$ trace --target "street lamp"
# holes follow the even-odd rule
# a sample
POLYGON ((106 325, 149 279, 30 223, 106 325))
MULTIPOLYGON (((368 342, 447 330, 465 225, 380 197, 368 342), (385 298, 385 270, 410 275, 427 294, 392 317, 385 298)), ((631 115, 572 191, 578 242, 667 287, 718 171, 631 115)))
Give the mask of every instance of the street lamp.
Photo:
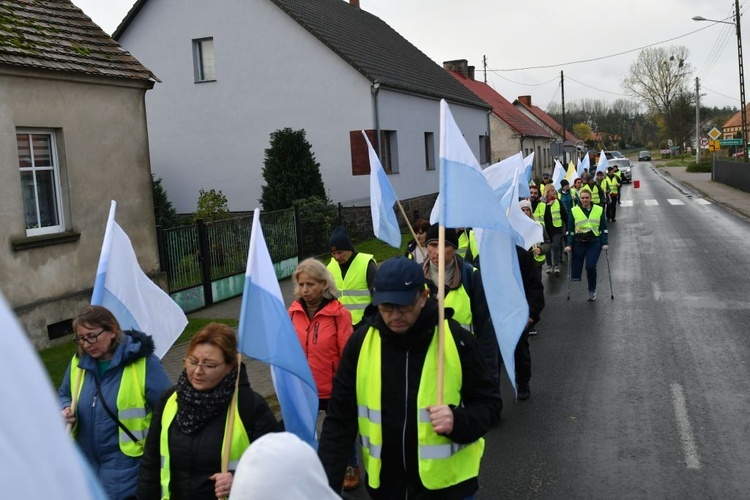
POLYGON ((725 24, 730 24, 736 26, 736 32, 738 52, 739 73, 741 112, 742 135, 743 147, 743 156, 745 164, 749 161, 747 147, 747 120, 745 112, 745 92, 744 75, 742 45, 741 33, 739 0, 735 0, 735 9, 734 22, 730 22, 721 20, 717 20, 707 19, 701 16, 696 16, 692 18, 695 21, 706 21, 725 24))

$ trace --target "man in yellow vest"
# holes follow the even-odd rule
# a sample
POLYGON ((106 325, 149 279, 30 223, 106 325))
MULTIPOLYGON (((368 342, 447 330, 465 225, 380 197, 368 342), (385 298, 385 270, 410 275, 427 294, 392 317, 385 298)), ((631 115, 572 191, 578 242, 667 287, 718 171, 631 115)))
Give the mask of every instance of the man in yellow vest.
POLYGON ((422 268, 411 260, 399 256, 386 261, 377 270, 372 291, 372 304, 378 308, 351 337, 344 350, 336 376, 326 418, 323 425, 318 452, 330 485, 336 492, 340 492, 352 441, 358 433, 362 436, 363 463, 367 472, 367 490, 372 499, 417 498, 470 498, 478 491, 478 475, 484 447, 483 435, 499 421, 501 400, 497 384, 491 379, 476 340, 453 319, 444 321, 444 365, 443 400, 438 402, 437 372, 438 332, 438 304, 429 297, 422 268))
POLYGON ((377 267, 373 255, 356 252, 345 228, 339 225, 332 232, 329 242, 332 258, 327 267, 333 276, 341 295, 338 299, 351 314, 353 325, 356 327, 363 317, 365 309, 370 302, 370 290, 377 267))
POLYGON ((568 243, 565 249, 566 253, 572 252, 571 269, 571 281, 581 281, 582 271, 585 262, 588 285, 588 301, 596 301, 597 273, 596 267, 601 251, 609 249, 607 224, 604 217, 604 210, 601 206, 592 204, 591 199, 591 192, 583 189, 580 194, 581 206, 574 207, 569 218, 568 231, 568 243))
POLYGON ((613 167, 609 167, 608 170, 607 175, 602 182, 602 187, 605 191, 608 200, 606 208, 607 221, 612 222, 616 221, 616 212, 621 184, 621 182, 616 175, 613 167))

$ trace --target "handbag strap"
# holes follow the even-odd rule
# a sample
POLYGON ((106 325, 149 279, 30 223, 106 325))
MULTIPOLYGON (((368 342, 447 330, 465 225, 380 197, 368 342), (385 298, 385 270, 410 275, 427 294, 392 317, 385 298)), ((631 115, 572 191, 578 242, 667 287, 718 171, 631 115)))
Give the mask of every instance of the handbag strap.
POLYGON ((106 412, 112 420, 116 422, 119 427, 127 434, 134 443, 138 443, 138 440, 135 436, 118 418, 110 408, 107 404, 101 389, 99 378, 96 374, 93 378, 94 378, 98 395, 101 403, 106 412))

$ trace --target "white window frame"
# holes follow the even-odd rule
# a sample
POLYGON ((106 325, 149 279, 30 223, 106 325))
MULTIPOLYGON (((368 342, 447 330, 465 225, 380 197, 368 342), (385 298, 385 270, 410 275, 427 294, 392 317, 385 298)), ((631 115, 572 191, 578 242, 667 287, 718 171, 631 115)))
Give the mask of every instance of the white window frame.
MULTIPOLYGON (((17 158, 20 172, 32 172, 34 186, 34 198, 37 221, 37 227, 26 228, 26 235, 30 237, 64 232, 65 224, 62 199, 61 177, 55 130, 49 129, 16 129, 16 135, 29 135, 29 151, 31 167, 21 167, 21 160, 20 151, 17 150, 17 158), (39 228, 40 218, 40 206, 36 174, 41 171, 51 171, 53 176, 53 185, 55 202, 54 207, 57 211, 57 220, 58 224, 39 228), (45 135, 49 137, 51 167, 37 167, 35 161, 32 135, 45 135)), ((24 217, 24 224, 27 224, 26 208, 22 201, 24 217)), ((21 189, 23 198, 23 186, 21 189)))
POLYGON ((214 37, 205 37, 207 38, 193 39, 193 46, 194 76, 196 83, 215 81, 216 79, 215 54, 214 37))

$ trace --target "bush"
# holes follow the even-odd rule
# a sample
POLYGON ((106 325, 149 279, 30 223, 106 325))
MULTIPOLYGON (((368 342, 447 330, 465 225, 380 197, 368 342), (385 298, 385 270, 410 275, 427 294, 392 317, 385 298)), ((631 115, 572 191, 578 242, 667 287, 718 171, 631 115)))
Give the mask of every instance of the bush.
POLYGON ((196 210, 193 215, 192 222, 194 223, 199 219, 206 221, 211 221, 228 219, 231 215, 228 209, 228 200, 221 190, 211 189, 209 192, 202 189, 199 192, 199 197, 196 210))
POLYGON ((156 225, 160 225, 165 229, 175 227, 180 225, 180 218, 168 197, 167 192, 161 184, 163 179, 155 177, 152 173, 152 188, 154 207, 156 225))
POLYGON ((712 160, 702 161, 699 163, 693 163, 687 166, 686 171, 689 172, 703 172, 703 173, 712 171, 712 160))
POLYGON ((329 251, 328 243, 331 232, 336 223, 337 213, 336 206, 329 203, 327 199, 315 196, 295 200, 294 204, 298 211, 299 217, 299 226, 301 230, 300 240, 302 248, 298 249, 301 258, 323 254, 329 251))

